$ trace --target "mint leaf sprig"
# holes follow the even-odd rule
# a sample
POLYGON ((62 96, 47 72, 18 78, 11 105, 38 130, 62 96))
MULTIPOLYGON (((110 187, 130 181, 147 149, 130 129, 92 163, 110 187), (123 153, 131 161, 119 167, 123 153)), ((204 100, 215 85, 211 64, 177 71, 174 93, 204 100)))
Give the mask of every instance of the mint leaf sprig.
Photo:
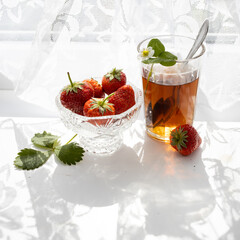
POLYGON ((150 64, 159 63, 164 66, 172 66, 176 64, 177 56, 167 51, 165 51, 165 47, 162 42, 158 39, 151 39, 149 42, 147 47, 151 47, 154 51, 153 57, 143 60, 142 62, 146 64, 150 64))
POLYGON ((43 149, 46 151, 42 151, 29 148, 22 149, 18 154, 18 155, 15 159, 14 164, 18 169, 27 170, 32 170, 38 168, 47 162, 47 161, 51 156, 54 153, 59 160, 65 164, 70 165, 76 165, 76 163, 81 161, 84 153, 84 149, 74 142, 70 143, 77 135, 76 133, 65 145, 61 145, 59 139, 60 137, 44 131, 43 133, 37 133, 33 136, 31 140, 34 146, 41 149, 43 149))

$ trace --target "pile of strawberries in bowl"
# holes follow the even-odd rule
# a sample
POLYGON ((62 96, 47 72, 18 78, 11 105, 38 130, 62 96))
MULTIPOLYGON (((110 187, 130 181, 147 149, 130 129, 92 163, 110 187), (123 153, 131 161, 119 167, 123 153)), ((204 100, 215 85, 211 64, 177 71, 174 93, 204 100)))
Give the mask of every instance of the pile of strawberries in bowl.
POLYGON ((70 84, 63 88, 57 96, 56 99, 56 103, 62 120, 66 127, 72 130, 78 134, 80 143, 85 150, 94 153, 98 153, 102 154, 107 153, 111 153, 117 150, 121 145, 122 140, 121 133, 132 125, 132 123, 136 120, 143 101, 142 96, 142 91, 128 81, 125 73, 120 69, 114 68, 100 78, 95 78, 85 79, 81 81, 73 82, 68 72, 68 77, 70 84))

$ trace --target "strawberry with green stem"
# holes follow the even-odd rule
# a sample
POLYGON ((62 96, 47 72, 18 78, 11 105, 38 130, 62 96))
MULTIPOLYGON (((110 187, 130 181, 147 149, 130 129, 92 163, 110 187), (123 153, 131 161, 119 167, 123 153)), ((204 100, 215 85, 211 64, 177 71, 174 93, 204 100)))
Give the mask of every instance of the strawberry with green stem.
POLYGON ((62 105, 73 112, 78 114, 83 115, 83 107, 86 101, 87 101, 94 96, 94 90, 91 84, 87 82, 72 82, 69 72, 67 72, 70 83, 70 85, 66 86, 62 91, 60 98, 62 105))
POLYGON ((109 95, 104 99, 105 98, 92 98, 87 101, 84 105, 83 112, 84 116, 91 117, 97 117, 101 116, 114 115, 115 113, 115 109, 112 103, 109 103, 108 100, 114 93, 113 93, 109 95))
POLYGON ((179 126, 171 131, 170 138, 170 142, 171 146, 175 149, 181 154, 185 156, 186 156, 190 154, 196 150, 200 145, 202 141, 202 140, 195 128, 188 124, 184 124, 184 125, 179 126))
POLYGON ((126 84, 126 77, 125 73, 122 72, 122 69, 118 69, 114 68, 112 70, 103 76, 102 81, 102 86, 104 91, 108 94, 110 94, 114 92, 119 88, 126 84))

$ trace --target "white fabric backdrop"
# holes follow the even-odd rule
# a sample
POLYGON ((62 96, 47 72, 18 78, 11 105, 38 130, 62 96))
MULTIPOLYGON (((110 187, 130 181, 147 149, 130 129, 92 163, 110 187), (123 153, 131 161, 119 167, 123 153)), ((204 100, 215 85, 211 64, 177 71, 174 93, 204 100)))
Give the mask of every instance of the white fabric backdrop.
POLYGON ((25 65, 20 61, 26 59, 26 53, 10 68, 6 68, 6 56, 0 61, 1 73, 13 82, 17 82, 16 93, 25 101, 44 106, 49 110, 55 111, 54 97, 63 85, 67 84, 66 72, 70 71, 74 80, 79 80, 92 76, 101 76, 114 66, 122 67, 127 74, 129 81, 135 82, 136 85, 141 86, 136 48, 138 42, 147 36, 169 33, 175 33, 195 36, 202 22, 207 17, 210 21, 210 30, 206 41, 207 48, 199 90, 198 99, 201 114, 197 114, 197 119, 204 120, 203 113, 210 114, 214 111, 213 117, 219 120, 225 120, 240 121, 240 116, 236 110, 240 100, 240 70, 239 66, 240 58, 239 36, 240 30, 240 4, 238 0, 151 0, 147 1, 141 0, 74 0, 46 0, 44 4, 39 0, 34 1, 35 5, 30 5, 30 1, 11 0, 2 2, 0 6, 0 16, 5 22, 0 24, 1 33, 7 26, 11 26, 11 40, 16 33, 19 38, 24 39, 24 33, 19 37, 20 29, 27 29, 26 34, 36 29, 36 34, 33 40, 33 44, 25 65), (34 18, 23 16, 24 11, 28 12, 28 16, 39 16, 34 18), (15 27, 7 22, 15 20, 15 27), (13 17, 12 13, 17 16, 18 22, 13 17))

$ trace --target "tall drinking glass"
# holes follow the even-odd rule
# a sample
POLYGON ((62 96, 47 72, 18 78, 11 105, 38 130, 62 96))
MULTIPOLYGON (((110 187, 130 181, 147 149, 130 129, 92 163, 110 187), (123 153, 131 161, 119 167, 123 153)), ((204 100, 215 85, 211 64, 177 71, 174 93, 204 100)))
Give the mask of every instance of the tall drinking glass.
POLYGON ((162 35, 148 38, 139 43, 137 48, 138 52, 147 47, 148 43, 152 38, 159 39, 164 45, 166 50, 179 57, 174 66, 164 66, 159 63, 149 64, 145 64, 141 62, 142 81, 143 85, 144 100, 146 127, 147 134, 151 137, 163 141, 169 141, 170 132, 176 127, 183 124, 188 124, 192 125, 194 117, 195 106, 201 66, 202 58, 205 51, 205 47, 203 43, 193 58, 189 59, 185 59, 195 39, 178 35, 162 35))

